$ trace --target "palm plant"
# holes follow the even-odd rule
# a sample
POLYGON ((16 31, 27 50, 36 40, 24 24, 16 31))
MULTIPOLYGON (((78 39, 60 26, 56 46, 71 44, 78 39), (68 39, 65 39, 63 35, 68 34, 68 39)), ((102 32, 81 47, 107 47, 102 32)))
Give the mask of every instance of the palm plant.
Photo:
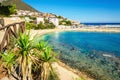
POLYGON ((44 40, 40 40, 37 42, 36 49, 40 50, 38 51, 43 51, 43 53, 48 46, 48 42, 42 41, 44 40))
POLYGON ((13 69, 13 65, 15 64, 16 55, 12 52, 9 52, 5 54, 1 53, 0 56, 3 58, 1 59, 3 64, 0 65, 3 65, 7 70, 8 78, 11 74, 13 69))
MULTIPOLYGON (((19 69, 17 73, 19 73, 19 77, 17 74, 17 79, 20 79, 21 76, 21 80, 33 80, 32 73, 32 69, 34 65, 35 68, 35 66, 39 67, 40 73, 38 78, 40 79, 38 80, 48 80, 48 78, 51 72, 52 74, 53 72, 53 70, 51 65, 54 60, 55 62, 55 57, 56 55, 52 53, 52 48, 47 45, 47 42, 41 41, 37 42, 37 45, 34 46, 33 44, 34 44, 33 40, 34 39, 30 40, 30 36, 29 33, 24 33, 23 35, 21 32, 18 39, 16 39, 16 44, 15 48, 10 51, 13 51, 6 54, 0 54, 1 57, 2 55, 2 59, 5 65, 5 69, 6 67, 9 75, 10 73, 11 75, 12 69, 16 65, 19 69)), ((15 69, 14 70, 16 73, 15 69)))
POLYGON ((38 57, 41 62, 40 65, 40 69, 41 73, 39 77, 40 80, 48 80, 48 78, 51 70, 53 73, 53 70, 51 64, 54 60, 55 62, 55 56, 56 55, 52 54, 52 48, 48 46, 47 47, 47 42, 41 41, 40 40, 36 47, 39 51, 38 55, 39 53, 39 57, 38 57))
POLYGON ((32 53, 32 46, 31 45, 32 41, 30 39, 29 33, 27 33, 21 34, 20 32, 20 35, 17 41, 17 46, 19 55, 18 53, 19 58, 18 56, 18 62, 19 60, 21 67, 20 65, 22 74, 22 80, 28 80, 26 79, 32 80, 31 70, 32 66, 32 62, 33 58, 32 53))

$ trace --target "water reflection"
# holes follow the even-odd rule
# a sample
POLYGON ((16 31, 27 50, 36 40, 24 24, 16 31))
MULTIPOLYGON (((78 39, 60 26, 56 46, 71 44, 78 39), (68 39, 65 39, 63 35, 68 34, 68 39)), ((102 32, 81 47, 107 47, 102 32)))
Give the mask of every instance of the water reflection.
POLYGON ((90 76, 94 77, 97 80, 120 80, 120 49, 120 45, 115 43, 120 43, 120 34, 110 33, 112 34, 106 33, 96 33, 78 32, 64 32, 64 34, 63 34, 56 32, 56 33, 43 36, 45 41, 46 39, 56 52, 60 53, 59 58, 65 63, 70 66, 86 73, 90 76), (72 35, 72 39, 71 37, 72 35), (113 38, 115 39, 112 39, 113 38))
POLYGON ((55 34, 55 39, 58 40, 59 38, 59 32, 55 32, 54 36, 55 34))

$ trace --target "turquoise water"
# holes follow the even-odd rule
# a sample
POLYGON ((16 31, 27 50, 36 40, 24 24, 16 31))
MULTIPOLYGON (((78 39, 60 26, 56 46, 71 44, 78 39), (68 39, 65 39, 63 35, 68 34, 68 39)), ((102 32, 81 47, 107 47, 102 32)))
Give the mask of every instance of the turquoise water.
POLYGON ((61 61, 74 68, 86 73, 87 74, 92 77, 96 79, 97 80, 120 80, 120 33, 112 33, 94 32, 58 32, 54 33, 50 33, 43 36, 42 37, 44 40, 49 42, 49 46, 50 44, 52 46, 54 51, 58 53, 59 53, 59 57, 61 61))

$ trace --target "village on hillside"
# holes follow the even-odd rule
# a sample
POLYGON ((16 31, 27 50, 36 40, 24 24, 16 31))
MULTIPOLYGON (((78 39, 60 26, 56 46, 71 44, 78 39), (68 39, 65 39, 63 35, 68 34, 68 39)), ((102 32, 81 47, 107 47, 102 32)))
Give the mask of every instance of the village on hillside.
POLYGON ((4 17, 0 19, 1 21, 0 20, 1 25, 5 25, 15 23, 15 22, 26 21, 28 23, 35 25, 39 25, 40 24, 44 25, 46 22, 49 23, 53 24, 55 27, 56 28, 62 29, 67 28, 65 29, 70 28, 78 28, 84 26, 82 25, 81 25, 79 21, 74 20, 70 20, 61 16, 58 16, 54 14, 47 13, 35 12, 24 10, 18 10, 17 9, 16 14, 12 14, 11 17, 4 17))

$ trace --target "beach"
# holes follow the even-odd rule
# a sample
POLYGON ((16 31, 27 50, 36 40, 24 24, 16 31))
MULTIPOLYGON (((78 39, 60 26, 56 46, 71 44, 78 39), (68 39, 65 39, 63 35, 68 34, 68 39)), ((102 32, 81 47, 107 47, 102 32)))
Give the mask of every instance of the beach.
MULTIPOLYGON (((67 29, 52 29, 38 30, 32 30, 31 28, 30 33, 31 38, 33 38, 33 36, 38 35, 36 36, 41 36, 48 33, 54 32, 58 32, 71 31, 86 32, 108 32, 112 33, 110 32, 115 33, 120 33, 120 28, 102 28, 88 27, 84 27, 82 28, 67 29)), ((55 63, 54 62, 53 66, 56 70, 58 73, 61 80, 67 80, 65 79, 70 80, 76 79, 76 78, 81 80, 81 77, 86 80, 94 80, 88 77, 87 76, 87 75, 80 72, 80 74, 79 74, 75 72, 74 73, 74 69, 71 69, 69 66, 69 68, 65 66, 67 65, 63 65, 64 63, 63 64, 55 63)), ((5 31, 2 31, 2 33, 1 32, 0 35, 3 36, 3 34, 1 34, 5 31)))
POLYGON ((95 0, 68 0, 70 1, 64 0, 58 0, 53 2, 48 0, 46 1, 14 0, 1 0, 0 3, 0 54, 1 52, 0 59, 0 80, 120 80, 120 15, 119 17, 120 11, 120 0, 109 0, 111 1, 104 0, 103 2, 95 0))
POLYGON ((68 31, 74 31, 87 32, 109 32, 116 33, 120 33, 120 28, 115 28, 101 27, 102 28, 98 27, 83 27, 81 28, 70 28, 64 29, 66 28, 62 29, 56 29, 58 28, 54 29, 49 29, 39 30, 35 30, 31 29, 30 32, 31 36, 37 35, 41 35, 53 32, 57 32, 68 31))
MULTIPOLYGON (((108 32, 112 33, 110 32, 115 33, 120 33, 120 28, 100 28, 88 27, 90 28, 83 27, 85 28, 81 28, 77 29, 79 28, 73 29, 54 29, 40 30, 30 30, 30 34, 33 39, 33 36, 38 35, 36 36, 41 36, 48 33, 57 32, 71 31, 86 32, 108 32)), ((56 68, 58 73, 61 80, 67 80, 65 79, 70 80, 72 80, 73 77, 74 79, 77 78, 82 77, 86 80, 94 80, 88 77, 86 77, 87 75, 80 72, 82 74, 78 74, 79 72, 78 73, 74 72, 74 69, 72 69, 69 67, 70 68, 66 67, 67 66, 63 63, 61 64, 57 63, 53 63, 55 64, 52 66, 56 68)))

